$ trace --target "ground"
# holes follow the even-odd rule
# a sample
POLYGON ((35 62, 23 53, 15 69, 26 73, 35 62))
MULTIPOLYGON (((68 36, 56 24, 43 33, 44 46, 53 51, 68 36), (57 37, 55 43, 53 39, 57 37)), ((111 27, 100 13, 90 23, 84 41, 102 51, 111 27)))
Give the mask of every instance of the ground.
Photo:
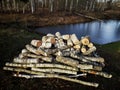
POLYGON ((114 76, 110 79, 106 79, 102 77, 98 76, 90 75, 89 74, 87 78, 84 77, 79 79, 83 79, 87 81, 92 81, 100 83, 100 86, 97 88, 90 87, 74 83, 58 79, 30 79, 18 78, 12 77, 12 73, 7 71, 3 71, 3 69, 2 69, 6 61, 7 62, 12 62, 13 58, 19 54, 21 50, 22 49, 24 48, 26 44, 31 43, 29 42, 33 39, 42 39, 40 38, 44 35, 39 34, 39 35, 33 32, 29 32, 25 30, 20 28, 19 26, 10 28, 10 26, 2 27, 1 25, 0 30, 0 90, 52 90, 57 89, 57 90, 61 89, 66 90, 119 90, 120 88, 120 67, 120 59, 119 61, 120 55, 120 42, 117 42, 105 45, 96 45, 97 49, 97 53, 102 57, 105 58, 105 62, 106 66, 103 71, 105 71, 112 74, 114 76))

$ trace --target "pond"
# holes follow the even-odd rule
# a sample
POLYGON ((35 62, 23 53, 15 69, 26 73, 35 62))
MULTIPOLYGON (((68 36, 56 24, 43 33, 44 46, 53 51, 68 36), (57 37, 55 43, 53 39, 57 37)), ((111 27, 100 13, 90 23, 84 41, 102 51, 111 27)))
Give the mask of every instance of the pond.
POLYGON ((75 33, 77 36, 79 38, 83 36, 90 36, 92 42, 96 43, 97 44, 105 44, 113 42, 118 41, 120 40, 120 21, 118 20, 107 20, 103 22, 97 21, 96 21, 85 23, 74 24, 66 25, 50 26, 46 27, 38 28, 34 31, 44 34, 51 33, 53 34, 57 32, 60 32, 62 34, 71 34, 75 33))

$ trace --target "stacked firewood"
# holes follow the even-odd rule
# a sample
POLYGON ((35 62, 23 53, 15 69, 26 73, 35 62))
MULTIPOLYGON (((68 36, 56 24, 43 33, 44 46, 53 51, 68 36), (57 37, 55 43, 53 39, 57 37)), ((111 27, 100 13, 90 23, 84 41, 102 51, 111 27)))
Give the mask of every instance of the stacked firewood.
POLYGON ((96 87, 98 87, 98 83, 95 83, 79 80, 75 78, 82 76, 86 76, 88 74, 98 75, 106 78, 110 78, 113 76, 110 74, 108 74, 102 71, 103 67, 105 66, 104 62, 104 58, 100 57, 101 56, 96 55, 95 50, 96 52, 96 48, 90 40, 88 36, 83 37, 79 40, 76 36, 75 34, 69 35, 62 35, 58 32, 56 32, 55 35, 51 34, 47 34, 47 35, 42 37, 42 40, 32 40, 31 43, 26 45, 25 47, 26 48, 22 50, 18 57, 14 58, 13 62, 11 63, 8 62, 4 65, 7 65, 2 69, 7 70, 14 72, 13 76, 17 77, 34 78, 57 78, 70 81, 73 82, 79 83, 85 85, 96 87))

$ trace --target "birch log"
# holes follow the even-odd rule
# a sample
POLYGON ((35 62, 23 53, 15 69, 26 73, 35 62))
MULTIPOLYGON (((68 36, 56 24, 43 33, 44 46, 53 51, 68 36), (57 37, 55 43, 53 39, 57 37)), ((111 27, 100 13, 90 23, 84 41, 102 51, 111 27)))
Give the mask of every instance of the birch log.
POLYGON ((83 55, 88 55, 95 51, 96 51, 96 47, 94 45, 91 49, 90 47, 86 52, 83 52, 83 55))
POLYGON ((80 80, 78 80, 70 78, 64 76, 56 75, 52 75, 48 77, 49 76, 39 75, 28 75, 18 74, 14 74, 13 76, 17 77, 28 78, 26 79, 33 78, 57 78, 69 81, 81 84, 94 87, 98 87, 99 84, 97 83, 88 82, 80 80))
POLYGON ((94 46, 93 43, 89 43, 88 46, 90 48, 92 48, 94 46))
POLYGON ((37 68, 54 68, 63 69, 75 71, 78 71, 78 69, 74 67, 69 66, 60 64, 53 64, 49 63, 37 64, 27 64, 29 63, 26 64, 22 63, 24 64, 16 63, 7 63, 4 65, 11 67, 17 67, 26 68, 30 67, 37 68))
POLYGON ((28 58, 24 59, 18 58, 14 58, 14 62, 17 63, 39 63, 39 59, 33 58, 28 58))
POLYGON ((75 67, 78 67, 76 66, 80 63, 77 61, 73 60, 73 59, 60 56, 58 56, 56 57, 56 61, 57 61, 61 63, 75 67))
POLYGON ((64 39, 59 39, 58 42, 58 46, 56 47, 60 48, 66 46, 63 40, 64 39))
POLYGON ((61 38, 61 36, 60 32, 56 32, 55 35, 56 36, 58 37, 56 38, 61 38))
POLYGON ((104 62, 104 58, 100 57, 91 57, 83 56, 83 58, 84 58, 91 61, 95 62, 99 62, 103 63, 104 62))
POLYGON ((47 53, 40 49, 38 50, 29 45, 26 45, 26 49, 31 52, 37 55, 40 55, 47 56, 47 53))
POLYGON ((48 37, 46 41, 47 42, 52 43, 50 44, 55 44, 56 41, 54 37, 48 37))
POLYGON ((73 46, 72 40, 70 39, 68 39, 67 42, 67 46, 73 46))
MULTIPOLYGON (((24 78, 28 79, 33 78, 47 78, 47 76, 44 76, 40 75, 42 76, 38 75, 33 75, 21 74, 15 74, 14 72, 13 76, 16 77, 24 78)), ((82 73, 84 74, 71 75, 67 77, 75 77, 86 76, 88 74, 86 73, 82 73)))
POLYGON ((75 71, 63 69, 51 68, 33 68, 30 70, 36 71, 49 73, 58 73, 71 74, 77 74, 77 72, 75 71))
POLYGON ((82 46, 81 51, 83 53, 85 53, 87 51, 85 47, 86 46, 82 46))
POLYGON ((30 52, 26 49, 22 49, 21 52, 21 53, 25 53, 30 52))
POLYGON ((72 34, 70 38, 71 38, 72 41, 75 45, 80 43, 80 42, 75 34, 72 34))
POLYGON ((47 36, 43 36, 42 38, 42 42, 46 42, 46 41, 48 37, 47 36))
POLYGON ((90 42, 88 37, 84 37, 81 39, 81 43, 84 45, 89 45, 89 41, 90 42))
POLYGON ((52 57, 50 56, 46 56, 48 57, 44 56, 38 55, 40 56, 28 53, 23 53, 22 56, 27 57, 40 59, 46 62, 52 62, 52 57))
POLYGON ((91 70, 81 70, 82 72, 86 72, 92 74, 101 76, 107 78, 111 78, 113 76, 110 74, 108 74, 104 72, 99 72, 91 70))
POLYGON ((77 67, 77 68, 84 69, 93 69, 93 65, 81 64, 80 63, 77 67))
POLYGON ((82 69, 93 69, 93 65, 81 64, 78 63, 80 62, 73 59, 60 56, 57 56, 56 59, 58 62, 68 65, 82 69))
POLYGON ((50 42, 45 42, 43 47, 48 49, 52 47, 52 43, 50 42))
POLYGON ((40 47, 42 45, 42 41, 38 40, 33 40, 31 41, 31 45, 32 45, 36 47, 40 47))
POLYGON ((62 35, 62 37, 64 40, 68 40, 70 37, 70 35, 62 35))
POLYGON ((45 36, 54 37, 55 37, 54 34, 49 33, 45 36))
POLYGON ((97 62, 93 62, 92 60, 85 59, 84 56, 75 54, 74 53, 70 53, 70 57, 77 59, 81 62, 86 63, 92 64, 93 65, 100 66, 104 67, 104 64, 103 63, 99 63, 99 65, 97 62))
POLYGON ((72 47, 75 48, 73 49, 80 50, 81 46, 80 45, 76 45, 72 47))
POLYGON ((48 74, 40 72, 30 71, 31 70, 18 69, 6 67, 2 68, 5 70, 6 70, 19 72, 23 72, 31 74, 37 74, 35 75, 45 76, 47 78, 57 78, 69 81, 81 84, 89 86, 98 87, 99 84, 97 83, 88 82, 80 80, 78 80, 70 78, 63 76, 55 74, 48 74))
POLYGON ((25 58, 25 56, 23 56, 22 52, 21 55, 20 53, 18 57, 21 59, 25 58))

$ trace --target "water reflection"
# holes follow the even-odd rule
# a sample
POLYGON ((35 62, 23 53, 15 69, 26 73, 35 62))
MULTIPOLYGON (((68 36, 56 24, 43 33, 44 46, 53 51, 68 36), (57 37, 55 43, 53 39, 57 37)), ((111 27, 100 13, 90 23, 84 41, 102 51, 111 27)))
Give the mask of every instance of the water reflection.
POLYGON ((92 42, 99 44, 104 44, 120 40, 120 21, 114 20, 108 20, 104 22, 93 21, 95 22, 84 23, 80 24, 62 25, 49 27, 45 27, 36 29, 36 31, 42 33, 46 34, 49 33, 53 33, 53 34, 59 31, 62 34, 71 34, 75 33, 79 39, 82 35, 83 36, 87 35, 91 37, 92 42))

